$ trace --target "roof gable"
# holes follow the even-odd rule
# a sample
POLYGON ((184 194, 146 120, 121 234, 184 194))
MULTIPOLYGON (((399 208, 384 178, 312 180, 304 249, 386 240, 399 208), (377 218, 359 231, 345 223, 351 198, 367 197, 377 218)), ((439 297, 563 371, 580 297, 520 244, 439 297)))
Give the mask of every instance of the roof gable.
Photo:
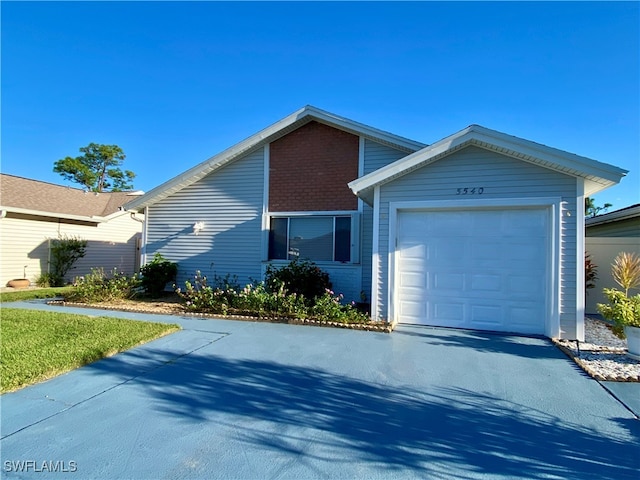
POLYGON ((251 152, 288 134, 312 121, 318 122, 356 135, 361 136, 406 152, 411 153, 423 148, 425 144, 386 132, 330 113, 312 106, 306 106, 244 140, 197 165, 181 174, 153 189, 144 195, 127 204, 125 208, 139 211, 189 186, 223 166, 251 152))
POLYGON ((120 210, 120 207, 132 198, 133 192, 104 192, 100 193, 88 192, 84 190, 0 173, 0 209, 17 213, 91 221, 103 221, 120 210))
POLYGON ((627 171, 611 165, 496 131, 477 125, 472 125, 460 131, 378 170, 348 183, 353 192, 368 202, 372 201, 374 188, 435 162, 463 148, 472 145, 569 175, 585 179, 585 195, 591 195, 619 182, 627 171))

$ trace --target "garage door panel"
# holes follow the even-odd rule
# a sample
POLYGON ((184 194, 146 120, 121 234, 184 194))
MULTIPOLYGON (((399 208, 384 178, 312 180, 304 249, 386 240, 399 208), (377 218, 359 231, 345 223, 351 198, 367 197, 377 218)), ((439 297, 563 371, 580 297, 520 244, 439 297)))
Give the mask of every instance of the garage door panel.
POLYGON ((471 275, 471 288, 473 291, 477 291, 485 293, 488 292, 498 292, 502 291, 503 287, 503 279, 501 275, 479 274, 471 275))
POLYGON ((405 289, 409 289, 410 288, 415 289, 421 294, 423 294, 426 287, 427 286, 426 277, 423 272, 403 272, 400 276, 400 286, 405 289))
POLYGON ((547 273, 549 268, 548 247, 548 212, 544 209, 488 209, 484 210, 456 211, 400 212, 398 216, 397 297, 401 322, 529 333, 544 333, 547 273))
POLYGON ((457 292, 464 289, 464 274, 448 273, 435 273, 433 276, 432 290, 438 291, 443 290, 454 290, 457 292))
POLYGON ((516 306, 511 306, 508 310, 507 314, 511 320, 511 324, 521 333, 539 333, 540 314, 536 305, 520 305, 516 306))
POLYGON ((448 326, 461 326, 463 321, 464 311, 465 307, 463 303, 453 303, 438 302, 433 304, 433 313, 434 317, 441 325, 448 326))

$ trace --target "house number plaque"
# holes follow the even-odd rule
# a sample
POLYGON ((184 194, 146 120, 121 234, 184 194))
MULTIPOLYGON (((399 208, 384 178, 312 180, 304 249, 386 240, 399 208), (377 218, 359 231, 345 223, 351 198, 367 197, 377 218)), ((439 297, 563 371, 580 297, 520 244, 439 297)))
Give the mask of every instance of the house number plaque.
POLYGON ((456 196, 457 195, 481 195, 484 191, 484 187, 467 187, 465 188, 457 188, 456 196))

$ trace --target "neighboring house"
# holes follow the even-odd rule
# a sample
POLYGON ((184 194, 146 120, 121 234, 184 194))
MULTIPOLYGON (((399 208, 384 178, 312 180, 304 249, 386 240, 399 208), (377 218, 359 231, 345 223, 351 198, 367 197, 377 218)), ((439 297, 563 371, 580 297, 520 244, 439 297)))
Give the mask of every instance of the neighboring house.
POLYGON ((283 265, 291 258, 310 258, 330 274, 335 291, 343 293, 346 300, 358 300, 362 291, 371 301, 372 317, 388 321, 513 332, 582 339, 584 335, 584 197, 618 183, 626 172, 616 167, 474 125, 429 146, 307 106, 132 201, 124 207, 145 216, 143 261, 157 252, 179 264, 179 284, 200 270, 205 276, 235 274, 242 283, 261 278, 268 264, 283 265))
MULTIPOLYGON (((586 312, 592 314, 598 313, 597 303, 607 303, 607 299, 602 292, 603 288, 614 288, 623 289, 613 279, 611 272, 611 266, 616 256, 621 252, 633 252, 640 256, 640 203, 619 210, 585 219, 585 247, 597 269, 596 287, 587 291, 586 312)), ((630 293, 639 293, 637 290, 630 293)))
POLYGON ((110 192, 96 193, 0 173, 0 285, 5 286, 9 280, 25 276, 33 282, 42 274, 49 271, 49 241, 64 236, 75 236, 88 241, 85 257, 78 260, 67 276, 67 280, 89 273, 93 267, 102 267, 109 272, 115 268, 127 274, 133 274, 138 267, 140 238, 142 229, 142 217, 132 218, 131 213, 118 208, 140 193, 122 192, 110 192))

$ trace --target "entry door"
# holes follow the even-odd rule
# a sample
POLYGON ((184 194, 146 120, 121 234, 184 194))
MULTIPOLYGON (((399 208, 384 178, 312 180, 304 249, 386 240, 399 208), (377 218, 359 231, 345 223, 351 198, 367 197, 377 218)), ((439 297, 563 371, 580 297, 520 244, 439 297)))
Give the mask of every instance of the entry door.
POLYGON ((405 323, 534 334, 544 334, 547 308, 547 288, 549 269, 549 213, 544 208, 521 208, 517 209, 402 211, 398 213, 395 287, 397 314, 400 322, 405 323))

